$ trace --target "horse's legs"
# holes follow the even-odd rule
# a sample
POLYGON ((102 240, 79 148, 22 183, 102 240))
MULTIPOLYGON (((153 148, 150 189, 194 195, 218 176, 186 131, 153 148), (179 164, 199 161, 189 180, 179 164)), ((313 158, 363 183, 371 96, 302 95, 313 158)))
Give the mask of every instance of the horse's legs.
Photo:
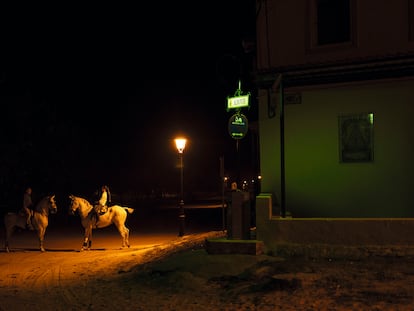
POLYGON ((92 226, 89 231, 89 235, 87 236, 89 236, 88 243, 88 250, 90 250, 92 245, 92 226))
POLYGON ((130 247, 129 240, 129 230, 126 226, 125 228, 125 234, 124 232, 125 236, 125 243, 128 248, 130 247))
POLYGON ((127 227, 120 225, 119 227, 118 225, 118 230, 122 238, 122 247, 123 249, 126 245, 129 249, 130 246, 129 243, 129 229, 127 227))
POLYGON ((92 245, 92 228, 86 228, 85 231, 83 244, 81 250, 82 251, 88 249, 86 250, 90 250, 92 245))
POLYGON ((88 243, 88 239, 85 235, 84 240, 84 241, 82 245, 81 251, 85 250, 86 248, 87 250, 88 243))
POLYGON ((5 242, 5 251, 9 253, 10 252, 9 243, 9 235, 10 237, 8 230, 6 231, 5 242))
POLYGON ((15 228, 13 225, 12 227, 8 227, 6 228, 5 241, 5 250, 6 252, 10 252, 9 243, 9 241, 15 229, 15 228))
POLYGON ((92 242, 89 238, 87 234, 86 236, 85 234, 84 239, 82 246, 81 251, 86 250, 90 250, 91 248, 92 242))
POLYGON ((10 252, 9 245, 9 233, 7 229, 6 228, 5 239, 5 250, 6 252, 10 252))
POLYGON ((44 243, 45 229, 39 228, 38 231, 38 237, 40 250, 41 252, 45 252, 44 243))

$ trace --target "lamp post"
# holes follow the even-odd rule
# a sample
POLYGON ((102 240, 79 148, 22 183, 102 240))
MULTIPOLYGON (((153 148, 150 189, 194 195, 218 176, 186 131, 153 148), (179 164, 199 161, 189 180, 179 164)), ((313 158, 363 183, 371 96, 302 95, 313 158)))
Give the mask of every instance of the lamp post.
POLYGON ((175 141, 176 147, 178 151, 180 158, 180 180, 181 188, 179 206, 179 236, 183 236, 184 234, 185 219, 184 206, 184 202, 183 181, 183 154, 186 144, 187 140, 184 138, 176 138, 175 141))

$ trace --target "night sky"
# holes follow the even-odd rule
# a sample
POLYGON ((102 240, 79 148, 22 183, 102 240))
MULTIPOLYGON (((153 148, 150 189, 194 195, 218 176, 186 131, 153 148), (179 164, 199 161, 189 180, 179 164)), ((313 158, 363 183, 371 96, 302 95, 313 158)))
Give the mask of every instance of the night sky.
MULTIPOLYGON (((29 184, 39 192, 73 193, 83 195, 95 190, 102 184, 108 184, 114 192, 145 192, 157 189, 176 192, 179 185, 178 156, 172 140, 179 134, 185 135, 189 140, 184 156, 185 185, 193 191, 219 190, 219 157, 224 155, 226 171, 235 175, 236 143, 227 132, 227 122, 232 113, 226 111, 226 96, 233 96, 241 78, 243 91, 253 91, 250 69, 252 56, 242 46, 242 39, 255 39, 255 1, 237 1, 233 0, 173 4, 157 3, 132 8, 88 8, 65 14, 52 14, 18 30, 10 45, 8 63, 4 68, 0 85, 2 110, 1 135, 1 178, 2 196, 7 196, 29 184)), ((247 139, 238 145, 243 154, 252 153, 247 139)), ((242 112, 254 121, 255 108, 242 112)), ((251 159, 242 165, 250 166, 251 159)))

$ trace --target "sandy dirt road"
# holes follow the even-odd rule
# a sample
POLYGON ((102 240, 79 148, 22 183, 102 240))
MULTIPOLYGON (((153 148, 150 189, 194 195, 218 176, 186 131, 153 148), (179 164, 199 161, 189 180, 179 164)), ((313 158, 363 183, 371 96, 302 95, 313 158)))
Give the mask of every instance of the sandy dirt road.
POLYGON ((220 236, 222 232, 216 232, 178 237, 171 233, 153 234, 130 237, 131 248, 120 248, 121 239, 115 229, 108 228, 94 234, 94 245, 90 251, 80 251, 81 241, 81 235, 66 232, 58 234, 54 231, 46 242, 46 252, 42 253, 35 247, 37 242, 35 234, 28 231, 17 233, 13 239, 12 250, 9 254, 3 250, 0 254, 0 310, 119 310, 123 304, 128 302, 124 300, 119 301, 117 296, 99 302, 102 294, 101 290, 107 291, 107 298, 114 293, 110 286, 105 290, 108 281, 130 271, 131 269, 164 256, 180 249, 180 246, 203 242, 207 236, 220 236))

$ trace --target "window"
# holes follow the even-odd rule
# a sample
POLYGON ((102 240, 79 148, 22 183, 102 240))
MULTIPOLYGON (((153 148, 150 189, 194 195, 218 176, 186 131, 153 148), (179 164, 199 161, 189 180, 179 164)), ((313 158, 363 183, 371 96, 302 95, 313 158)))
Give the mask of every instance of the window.
POLYGON ((350 41, 350 13, 349 0, 317 0, 317 39, 318 45, 341 43, 350 41))
POLYGON ((339 45, 342 47, 344 45, 354 45, 355 37, 354 33, 356 20, 354 11, 355 9, 355 0, 308 0, 309 11, 308 9, 309 15, 310 31, 308 41, 308 45, 310 49, 325 47, 331 47, 339 45))

